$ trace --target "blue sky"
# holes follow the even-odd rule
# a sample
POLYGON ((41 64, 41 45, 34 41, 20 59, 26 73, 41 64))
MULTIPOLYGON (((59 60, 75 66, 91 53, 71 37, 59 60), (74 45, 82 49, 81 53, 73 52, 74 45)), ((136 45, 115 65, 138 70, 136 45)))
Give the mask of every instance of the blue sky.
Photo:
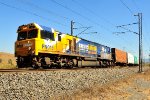
MULTIPOLYGON (((138 18, 133 15, 139 13, 137 12, 143 13, 143 49, 144 57, 148 57, 149 50, 150 48, 149 41, 150 33, 149 35, 150 29, 150 12, 149 14, 150 5, 149 7, 150 1, 148 0, 41 0, 0 0, 0 28, 1 26, 0 35, 0 51, 14 53, 14 42, 16 41, 17 35, 16 31, 19 25, 26 24, 33 22, 46 26, 51 27, 65 33, 70 33, 70 21, 73 20, 75 21, 74 27, 78 28, 83 27, 92 27, 85 32, 89 34, 80 34, 79 37, 80 37, 112 47, 118 48, 124 50, 138 56, 138 36, 132 33, 120 34, 114 34, 114 32, 122 32, 126 30, 120 28, 116 28, 116 26, 121 25, 134 23, 138 21, 138 18), (96 34, 89 32, 99 32, 96 34)), ((138 25, 133 25, 131 26, 127 26, 128 29, 138 32, 138 25)), ((75 36, 76 35, 85 29, 77 29, 73 31, 75 36)))

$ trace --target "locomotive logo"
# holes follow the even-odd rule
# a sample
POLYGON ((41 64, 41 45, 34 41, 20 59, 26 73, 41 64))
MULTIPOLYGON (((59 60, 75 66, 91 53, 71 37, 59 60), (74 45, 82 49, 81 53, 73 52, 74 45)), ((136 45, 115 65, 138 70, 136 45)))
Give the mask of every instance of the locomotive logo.
POLYGON ((103 51, 101 52, 106 52, 106 50, 103 46, 101 50, 103 51))
POLYGON ((50 42, 50 39, 44 39, 44 45, 43 43, 42 48, 44 48, 48 49, 52 46, 50 42))

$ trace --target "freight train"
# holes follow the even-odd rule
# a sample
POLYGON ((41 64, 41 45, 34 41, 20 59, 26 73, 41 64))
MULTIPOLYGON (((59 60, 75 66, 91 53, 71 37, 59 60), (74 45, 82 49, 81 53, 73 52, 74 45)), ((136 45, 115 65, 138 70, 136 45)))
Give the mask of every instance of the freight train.
POLYGON ((54 68, 52 67, 59 68, 71 68, 76 67, 78 68, 87 66, 94 67, 108 67, 116 64, 117 65, 125 65, 129 64, 132 65, 136 65, 138 64, 138 60, 136 56, 134 56, 131 54, 121 50, 107 46, 94 42, 75 36, 74 36, 60 32, 51 28, 40 25, 36 23, 32 23, 28 24, 19 26, 17 31, 18 35, 17 41, 15 43, 15 57, 17 57, 17 64, 18 68, 27 67, 32 67, 36 69, 40 67, 45 68, 54 68))

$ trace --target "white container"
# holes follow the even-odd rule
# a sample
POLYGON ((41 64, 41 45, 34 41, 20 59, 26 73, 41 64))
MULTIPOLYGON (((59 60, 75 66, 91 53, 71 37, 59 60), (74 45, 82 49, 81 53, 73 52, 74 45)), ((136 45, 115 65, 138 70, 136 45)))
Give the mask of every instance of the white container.
POLYGON ((128 60, 128 64, 134 64, 134 57, 131 53, 127 53, 128 60))

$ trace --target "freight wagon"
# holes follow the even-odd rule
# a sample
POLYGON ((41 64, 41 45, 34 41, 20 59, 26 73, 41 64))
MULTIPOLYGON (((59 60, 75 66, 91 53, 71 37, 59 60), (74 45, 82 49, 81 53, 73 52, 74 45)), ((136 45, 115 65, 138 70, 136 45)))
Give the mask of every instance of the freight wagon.
POLYGON ((138 58, 137 56, 134 56, 134 64, 136 67, 139 63, 138 58))
POLYGON ((127 63, 129 66, 134 65, 134 57, 131 53, 127 53, 128 61, 127 63))
POLYGON ((119 65, 126 66, 127 64, 127 52, 120 50, 116 48, 113 48, 111 49, 112 53, 112 58, 115 65, 119 65))
POLYGON ((50 28, 34 23, 30 23, 32 24, 23 25, 19 26, 17 33, 18 33, 18 37, 16 42, 15 43, 15 55, 17 58, 17 63, 18 67, 26 67, 31 66, 34 68, 40 68, 38 67, 49 68, 53 67, 60 68, 65 67, 70 68, 74 67, 93 66, 101 67, 104 66, 110 66, 112 61, 111 52, 111 48, 107 46, 106 46, 93 42, 74 36, 67 34, 65 34, 53 29, 54 28, 50 28))
POLYGON ((131 53, 127 53, 128 60, 128 64, 127 62, 128 66, 137 66, 138 64, 138 60, 137 56, 132 55, 131 53))

